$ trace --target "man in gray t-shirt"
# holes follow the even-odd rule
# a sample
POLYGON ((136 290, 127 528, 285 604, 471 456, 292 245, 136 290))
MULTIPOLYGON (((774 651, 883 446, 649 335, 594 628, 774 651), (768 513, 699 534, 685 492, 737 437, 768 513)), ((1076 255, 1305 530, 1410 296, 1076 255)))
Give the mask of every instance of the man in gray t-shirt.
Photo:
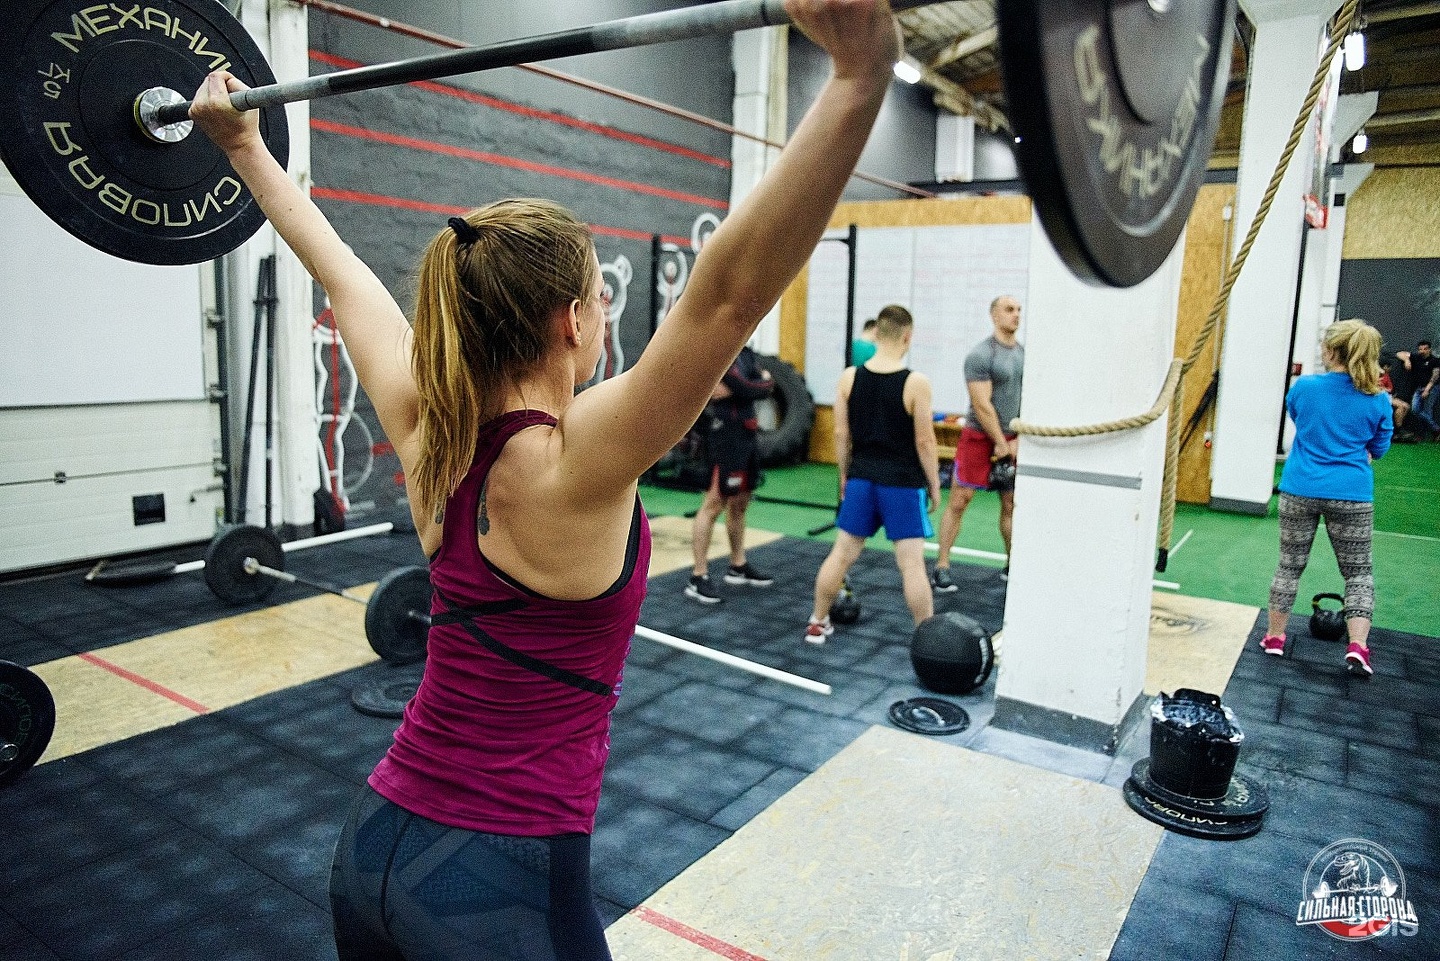
MULTIPOLYGON (((1013 465, 1017 452, 1017 438, 1009 429, 1010 422, 1019 416, 1025 350, 1016 338, 1022 309, 1015 297, 1001 296, 993 301, 989 310, 995 332, 977 345, 967 356, 963 367, 971 406, 956 446, 953 477, 948 504, 942 518, 937 540, 939 552, 931 579, 932 588, 939 593, 958 589, 949 576, 951 550, 960 532, 963 515, 976 491, 989 488, 991 467, 997 461, 1008 457, 1013 465)), ((1000 506, 999 527, 1008 557, 1014 507, 1013 488, 999 490, 1000 506)), ((1008 579, 1008 560, 1001 576, 1008 579)))

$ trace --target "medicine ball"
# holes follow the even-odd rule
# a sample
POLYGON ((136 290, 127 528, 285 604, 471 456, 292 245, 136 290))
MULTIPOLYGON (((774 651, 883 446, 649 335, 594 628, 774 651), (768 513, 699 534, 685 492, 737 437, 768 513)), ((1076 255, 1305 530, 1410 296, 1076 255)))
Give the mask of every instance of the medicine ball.
POLYGON ((1314 638, 1330 641, 1338 641, 1347 636, 1347 629, 1343 612, 1344 596, 1332 593, 1319 593, 1312 600, 1312 613, 1309 623, 1309 632, 1314 638), (1342 608, 1333 610, 1322 608, 1320 603, 1325 600, 1332 600, 1341 604, 1342 608))
POLYGON ((861 604, 849 584, 847 579, 842 585, 840 592, 830 607, 829 615, 833 623, 845 625, 855 624, 859 619, 861 614, 861 604))
POLYGON ((991 638, 975 620, 954 611, 931 616, 916 627, 911 646, 911 662, 920 684, 927 689, 939 694, 966 694, 983 685, 992 671, 994 660, 991 638))

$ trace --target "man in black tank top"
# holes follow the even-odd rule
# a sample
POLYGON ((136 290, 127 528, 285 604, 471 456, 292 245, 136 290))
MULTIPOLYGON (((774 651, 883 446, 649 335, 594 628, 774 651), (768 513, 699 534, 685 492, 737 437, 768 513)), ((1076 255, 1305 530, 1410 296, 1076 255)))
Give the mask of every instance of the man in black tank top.
POLYGON ((866 540, 884 526, 901 573, 906 603, 917 625, 933 614, 933 601, 925 569, 924 542, 934 533, 929 516, 939 503, 939 475, 932 409, 932 388, 928 377, 903 366, 913 331, 913 319, 907 309, 892 304, 882 309, 877 317, 876 354, 862 366, 848 368, 841 374, 835 405, 835 448, 843 494, 834 546, 816 576, 813 609, 805 635, 807 642, 822 644, 833 631, 828 613, 850 568, 858 558, 866 540))

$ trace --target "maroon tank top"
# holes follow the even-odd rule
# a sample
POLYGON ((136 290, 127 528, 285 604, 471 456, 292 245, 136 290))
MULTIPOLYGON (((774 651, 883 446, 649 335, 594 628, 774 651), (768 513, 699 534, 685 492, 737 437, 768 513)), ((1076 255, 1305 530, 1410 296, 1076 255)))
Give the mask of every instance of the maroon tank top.
POLYGON ((481 428, 474 464, 446 504, 441 546, 431 561, 432 618, 424 676, 387 752, 368 780, 376 792, 418 815, 452 826, 497 833, 532 836, 592 831, 609 747, 609 719, 619 692, 623 665, 646 591, 651 547, 649 524, 637 496, 623 571, 612 586, 596 598, 576 601, 549 599, 507 576, 484 557, 477 544, 477 506, 484 479, 506 442, 520 429, 557 423, 548 413, 526 410, 505 413, 481 428))

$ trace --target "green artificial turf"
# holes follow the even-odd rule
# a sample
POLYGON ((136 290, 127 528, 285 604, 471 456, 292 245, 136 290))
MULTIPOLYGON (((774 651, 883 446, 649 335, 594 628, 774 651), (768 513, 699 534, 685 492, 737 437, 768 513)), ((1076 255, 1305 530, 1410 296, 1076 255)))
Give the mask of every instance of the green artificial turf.
MULTIPOLYGON (((1376 530, 1373 547, 1377 595, 1375 625, 1433 637, 1440 635, 1440 444, 1395 445, 1376 465, 1376 530)), ((1177 507, 1169 564, 1159 579, 1179 583, 1181 594, 1264 607, 1278 555, 1278 524, 1273 500, 1269 516, 1259 517, 1221 512, 1183 503, 1177 507)), ((837 474, 833 465, 807 464, 765 470, 766 479, 750 509, 748 526, 798 537, 833 540, 833 529, 823 529, 833 520, 837 474)), ((997 528, 998 497, 982 492, 974 497, 956 546, 991 552, 1004 551, 997 528)), ((1308 613, 1314 593, 1343 591, 1343 581, 1323 531, 1319 534, 1301 585, 1297 610, 1308 613)), ((645 486, 641 497, 652 516, 683 515, 695 511, 701 500, 700 493, 645 486)), ((868 543, 872 548, 888 549, 886 538, 878 535, 868 543)))

